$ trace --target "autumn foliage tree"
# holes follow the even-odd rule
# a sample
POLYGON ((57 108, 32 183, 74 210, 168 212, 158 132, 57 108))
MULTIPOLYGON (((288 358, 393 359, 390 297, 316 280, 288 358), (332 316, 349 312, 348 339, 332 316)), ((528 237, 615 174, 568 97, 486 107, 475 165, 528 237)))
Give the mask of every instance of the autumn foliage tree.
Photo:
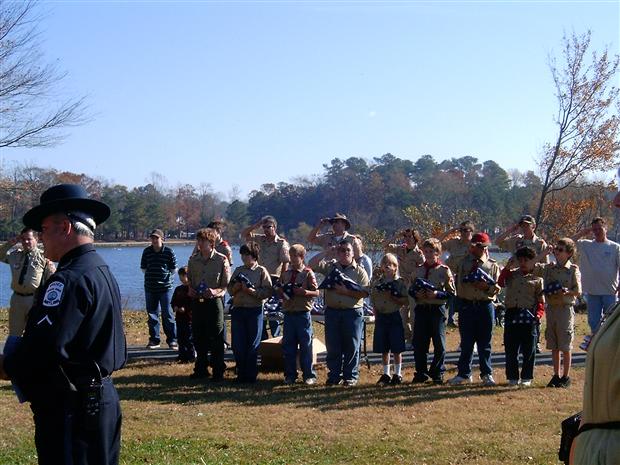
POLYGON ((563 56, 564 62, 560 68, 556 64, 555 59, 551 59, 550 66, 555 85, 558 104, 558 113, 556 118, 557 132, 555 142, 544 147, 540 162, 542 185, 536 219, 540 222, 549 195, 567 188, 583 178, 586 174, 608 170, 618 164, 620 145, 618 140, 619 120, 617 112, 618 98, 618 89, 612 85, 618 69, 619 59, 618 55, 610 57, 606 48, 600 55, 594 50, 589 57, 591 35, 589 31, 582 35, 573 34, 563 39, 563 56))

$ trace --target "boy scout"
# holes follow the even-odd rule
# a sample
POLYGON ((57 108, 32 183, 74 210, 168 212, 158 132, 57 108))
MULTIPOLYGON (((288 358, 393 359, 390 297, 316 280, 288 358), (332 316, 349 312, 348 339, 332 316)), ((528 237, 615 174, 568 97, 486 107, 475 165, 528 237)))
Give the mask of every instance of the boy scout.
POLYGON ((18 236, 0 247, 0 260, 10 265, 11 273, 11 286, 13 293, 10 300, 9 315, 9 335, 21 336, 26 325, 28 313, 33 304, 35 291, 55 272, 55 267, 51 261, 45 258, 43 254, 37 247, 37 239, 34 232, 31 228, 24 228, 18 236), (11 250, 17 242, 21 242, 21 249, 11 250))
MULTIPOLYGON (((411 286, 411 278, 412 274, 416 268, 424 263, 424 256, 418 246, 421 241, 420 233, 414 229, 408 228, 399 232, 392 242, 388 241, 384 244, 384 252, 396 254, 399 264, 399 271, 407 286, 411 286)), ((415 304, 415 300, 410 296, 408 296, 408 305, 401 306, 400 313, 403 325, 405 340, 409 344, 412 340, 413 329, 415 316, 414 312, 415 304)))
POLYGON ((200 254, 191 257, 188 264, 189 295, 192 300, 192 331, 194 345, 197 354, 193 373, 190 378, 203 378, 208 376, 208 353, 212 352, 210 364, 213 369, 212 381, 221 381, 225 370, 224 355, 224 311, 223 300, 230 277, 230 268, 228 260, 225 256, 215 251, 217 236, 216 230, 205 228, 196 232, 197 244, 200 254))
POLYGON ((506 308, 504 338, 504 342, 506 357, 506 376, 509 385, 514 386, 519 384, 525 387, 532 386, 536 351, 536 325, 544 313, 543 280, 533 274, 536 256, 535 251, 529 247, 521 247, 514 253, 519 268, 511 269, 515 259, 510 260, 500 275, 499 285, 506 288, 505 304, 506 308), (519 352, 522 357, 522 368, 519 376, 519 352))
POLYGON ((284 368, 285 384, 293 384, 297 377, 297 360, 298 356, 303 376, 303 380, 305 384, 311 385, 316 383, 316 375, 312 366, 312 341, 313 337, 311 311, 314 298, 319 295, 318 286, 314 272, 304 264, 306 251, 303 245, 295 244, 289 248, 289 254, 291 258, 291 266, 282 274, 281 281, 282 286, 290 285, 292 295, 284 295, 283 287, 278 287, 280 296, 283 300, 284 326, 284 334, 282 342, 282 349, 284 357, 284 368))
MULTIPOLYGON (((241 232, 241 236, 248 242, 254 242, 258 244, 259 250, 258 263, 266 268, 270 275, 272 282, 278 281, 282 272, 286 270, 290 261, 289 252, 289 245, 287 241, 276 233, 277 227, 277 220, 272 216, 269 215, 264 217, 256 223, 246 228, 241 232), (261 226, 263 230, 263 234, 256 233, 252 232, 261 226)), ((281 332, 280 322, 275 320, 270 320, 269 325, 272 337, 279 337, 281 332)), ((266 322, 264 322, 265 326, 263 333, 263 339, 267 339, 266 326, 266 322)))
POLYGON ((546 248, 545 254, 553 253, 557 263, 545 264, 537 264, 533 272, 538 276, 542 277, 545 288, 545 298, 547 303, 545 336, 547 349, 551 349, 554 374, 547 387, 568 387, 571 383, 569 375, 571 364, 571 355, 574 336, 574 306, 576 299, 581 293, 581 277, 579 267, 571 262, 575 249, 575 242, 568 237, 558 240, 555 246, 546 248), (558 284, 560 288, 551 289, 554 283, 558 284), (562 357, 562 372, 560 368, 560 353, 562 357))
POLYGON ((441 243, 436 239, 432 238, 424 241, 422 248, 425 260, 424 264, 416 268, 412 275, 412 280, 421 278, 431 283, 437 290, 421 290, 416 293, 416 315, 413 332, 415 367, 414 383, 422 383, 431 380, 436 384, 443 384, 443 375, 445 371, 445 356, 446 322, 447 314, 446 303, 449 297, 456 293, 453 277, 449 267, 441 263, 439 259, 441 252, 441 243), (427 365, 427 357, 431 339, 433 344, 434 353, 430 368, 427 365))
POLYGON ((491 242, 489 236, 485 233, 476 233, 472 237, 468 255, 460 262, 457 268, 457 294, 460 303, 459 314, 459 331, 461 339, 461 352, 459 358, 457 375, 449 380, 449 384, 461 384, 465 382, 472 382, 472 360, 474 344, 477 344, 479 361, 482 381, 484 386, 494 386, 495 382, 492 375, 491 358, 491 342, 494 323, 494 311, 493 302, 500 289, 497 283, 500 271, 496 261, 488 257, 488 247, 491 242), (482 280, 478 281, 468 281, 467 276, 474 273, 478 268, 491 278, 491 282, 482 280))
POLYGON ((341 240, 336 249, 338 258, 330 260, 324 259, 326 251, 316 255, 310 260, 309 265, 313 270, 326 276, 335 268, 354 281, 365 290, 361 291, 351 290, 340 284, 333 288, 325 290, 325 338, 327 350, 326 362, 328 370, 327 385, 337 385, 342 381, 345 386, 353 386, 357 384, 359 376, 359 352, 361 340, 363 323, 363 299, 369 296, 368 287, 370 282, 364 268, 355 262, 351 243, 345 240, 341 240))

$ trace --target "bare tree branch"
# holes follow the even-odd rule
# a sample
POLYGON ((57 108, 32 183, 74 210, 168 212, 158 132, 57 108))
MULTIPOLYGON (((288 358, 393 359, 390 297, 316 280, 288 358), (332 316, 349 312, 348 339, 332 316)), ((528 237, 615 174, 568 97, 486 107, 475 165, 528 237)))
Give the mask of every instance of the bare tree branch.
POLYGON ((63 129, 87 122, 85 97, 75 98, 59 97, 59 85, 66 76, 53 64, 46 64, 43 59, 38 29, 41 19, 36 10, 38 5, 35 0, 20 2, 8 0, 0 0, 0 116, 0 147, 42 147, 56 145, 64 139, 63 129))

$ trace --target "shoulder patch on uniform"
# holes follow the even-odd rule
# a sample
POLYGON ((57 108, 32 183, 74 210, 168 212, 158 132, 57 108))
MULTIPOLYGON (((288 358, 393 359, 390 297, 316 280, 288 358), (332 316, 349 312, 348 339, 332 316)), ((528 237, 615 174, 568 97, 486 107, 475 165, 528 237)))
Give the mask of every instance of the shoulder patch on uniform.
POLYGON ((43 306, 52 307, 56 306, 60 303, 62 296, 64 288, 64 283, 57 281, 53 281, 55 282, 50 283, 47 289, 43 299, 43 306))

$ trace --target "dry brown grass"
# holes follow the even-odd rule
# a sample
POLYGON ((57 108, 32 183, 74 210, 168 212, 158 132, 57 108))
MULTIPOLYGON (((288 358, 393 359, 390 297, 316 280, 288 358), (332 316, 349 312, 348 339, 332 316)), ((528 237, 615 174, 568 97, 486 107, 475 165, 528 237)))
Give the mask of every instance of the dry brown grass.
MULTIPOLYGON (((214 385, 188 379, 191 366, 138 360, 115 374, 115 382, 122 400, 124 418, 122 464, 270 463, 275 464, 347 463, 366 464, 388 463, 427 464, 555 464, 560 420, 580 409, 584 369, 578 368, 573 371, 574 385, 569 389, 551 389, 543 387, 552 373, 549 367, 536 367, 534 388, 516 389, 502 385, 486 389, 477 384, 466 386, 415 386, 408 384, 380 388, 374 384, 380 373, 380 366, 362 367, 360 384, 354 388, 298 385, 284 387, 278 374, 260 374, 258 384, 238 385, 231 383, 233 375, 230 365, 224 383, 214 385)), ((0 384, 0 464, 28 464, 34 462, 31 415, 28 407, 17 403, 7 383, 0 384)), ((146 325, 143 312, 126 317, 128 340, 146 343, 146 325)), ((505 382, 502 368, 495 371, 497 382, 505 382)), ((318 367, 319 380, 325 381, 325 368, 318 367)), ((448 341, 455 346, 458 342, 452 331, 448 341)))

